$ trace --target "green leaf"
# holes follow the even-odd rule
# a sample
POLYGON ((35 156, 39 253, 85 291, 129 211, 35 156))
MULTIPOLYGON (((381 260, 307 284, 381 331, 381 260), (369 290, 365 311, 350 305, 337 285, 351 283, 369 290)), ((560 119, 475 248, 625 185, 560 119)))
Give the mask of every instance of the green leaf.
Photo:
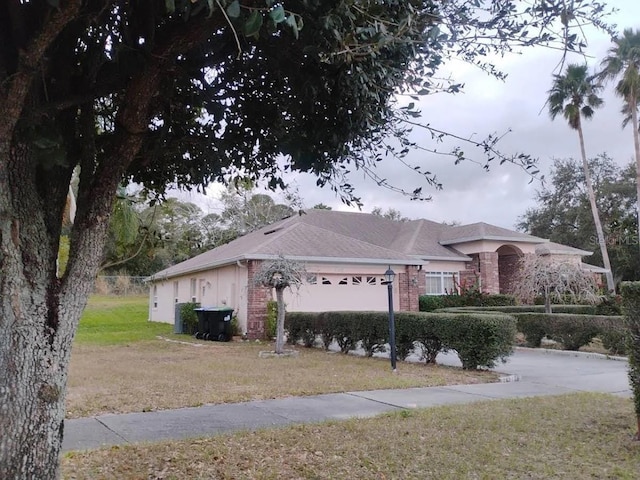
POLYGON ((238 0, 234 0, 234 1, 230 3, 227 7, 226 11, 227 15, 231 18, 238 18, 240 15, 241 10, 240 9, 240 4, 238 0))
POLYGON ((258 35, 263 22, 262 14, 258 10, 253 10, 247 19, 244 26, 244 34, 249 37, 251 36, 258 35))
POLYGON ((167 13, 171 14, 175 12, 175 1, 173 0, 165 0, 165 6, 167 13))
POLYGON ((282 4, 278 4, 277 6, 272 9, 269 13, 269 15, 275 24, 278 24, 284 21, 285 21, 285 12, 283 7, 282 4))

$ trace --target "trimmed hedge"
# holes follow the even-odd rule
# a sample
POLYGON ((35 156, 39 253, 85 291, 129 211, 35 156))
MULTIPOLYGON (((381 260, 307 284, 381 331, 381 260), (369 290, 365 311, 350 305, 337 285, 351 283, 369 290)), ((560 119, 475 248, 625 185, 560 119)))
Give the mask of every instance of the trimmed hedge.
MULTIPOLYGON (((510 314, 515 313, 544 313, 544 306, 536 305, 516 305, 512 306, 500 306, 490 307, 474 306, 441 309, 441 311, 453 313, 482 312, 498 312, 510 314)), ((552 305, 553 314, 559 313, 583 315, 598 315, 597 310, 597 306, 593 305, 552 305)))
POLYGON ((419 297, 419 310, 422 312, 429 312, 444 308, 472 306, 500 306, 515 305, 516 301, 514 296, 502 294, 479 294, 477 295, 423 295, 419 297))
MULTIPOLYGON (((396 322, 396 351, 398 358, 405 359, 414 351, 420 354, 422 359, 432 364, 438 352, 455 349, 462 363, 464 369, 474 369, 478 367, 494 367, 498 359, 503 360, 512 353, 517 324, 513 317, 498 313, 486 314, 463 314, 408 312, 397 312, 395 316, 396 322)), ((362 312, 345 311, 313 313, 305 312, 287 312, 285 326, 288 330, 291 341, 296 342, 304 339, 303 332, 312 331, 314 336, 321 335, 326 348, 334 338, 343 353, 347 353, 360 343, 368 356, 384 349, 389 340, 388 329, 388 314, 384 312, 362 312)))
POLYGON ((543 338, 548 337, 562 344, 565 350, 576 350, 590 343, 594 337, 598 336, 602 339, 603 345, 613 354, 624 353, 625 349, 624 345, 625 341, 623 318, 619 316, 596 315, 597 306, 589 305, 559 305, 554 307, 554 314, 544 314, 544 307, 536 306, 486 307, 466 307, 443 309, 442 312, 457 313, 487 313, 491 311, 497 311, 509 314, 517 319, 518 331, 524 334, 526 343, 529 347, 539 348, 543 338))
MULTIPOLYGON (((623 334, 623 318, 619 316, 601 316, 568 314, 520 313, 512 314, 517 318, 519 331, 524 334, 528 346, 539 347, 542 339, 546 336, 562 344, 565 350, 577 350, 581 347, 587 345, 597 336, 608 336, 613 343, 617 335, 623 334)), ((603 346, 605 342, 603 338, 603 346)))
POLYGON ((622 304, 625 321, 625 328, 628 333, 627 351, 629 360, 629 378, 634 397, 634 405, 637 418, 638 428, 636 439, 640 441, 640 282, 622 282, 620 289, 622 296, 622 304))

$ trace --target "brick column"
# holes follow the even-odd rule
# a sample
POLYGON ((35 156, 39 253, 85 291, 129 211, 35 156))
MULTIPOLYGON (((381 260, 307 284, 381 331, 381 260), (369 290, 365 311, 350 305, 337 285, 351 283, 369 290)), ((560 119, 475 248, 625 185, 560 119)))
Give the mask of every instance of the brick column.
POLYGON ((418 271, 418 266, 405 266, 405 272, 400 272, 397 277, 399 296, 399 311, 419 311, 419 293, 425 291, 426 287, 425 282, 424 273, 418 271), (422 277, 422 290, 420 290, 420 277, 422 277))
POLYGON ((499 266, 498 261, 499 257, 497 252, 480 252, 478 255, 480 275, 481 285, 481 291, 490 294, 496 294, 500 293, 499 276, 499 266))
POLYGON ((270 288, 253 284, 253 279, 255 274, 261 267, 261 261, 249 260, 247 266, 248 270, 247 301, 247 334, 250 339, 263 339, 265 336, 265 327, 267 312, 267 302, 272 299, 272 293, 270 288))

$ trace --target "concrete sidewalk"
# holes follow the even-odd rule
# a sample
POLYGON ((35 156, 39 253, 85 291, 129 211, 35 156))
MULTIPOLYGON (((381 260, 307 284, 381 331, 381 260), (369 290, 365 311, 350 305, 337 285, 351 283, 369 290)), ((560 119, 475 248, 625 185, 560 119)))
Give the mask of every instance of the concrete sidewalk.
MULTIPOLYGON (((463 404, 487 400, 564 394, 585 391, 603 392, 625 396, 631 396, 627 373, 627 361, 613 361, 602 356, 564 352, 552 352, 541 350, 519 349, 498 371, 509 374, 512 381, 501 383, 354 392, 215 405, 145 413, 111 414, 65 421, 63 451, 86 449, 131 443, 210 436, 225 432, 283 426, 291 424, 374 416, 382 413, 409 408, 421 408, 451 404, 463 404)), ((438 358, 439 363, 456 364, 457 356, 445 355, 438 358)))

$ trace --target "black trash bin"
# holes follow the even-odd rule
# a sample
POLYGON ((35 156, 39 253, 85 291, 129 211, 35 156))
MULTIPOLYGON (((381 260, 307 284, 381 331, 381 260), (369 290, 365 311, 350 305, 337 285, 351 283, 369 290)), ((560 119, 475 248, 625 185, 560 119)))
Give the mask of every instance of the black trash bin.
POLYGON ((198 330, 195 334, 196 338, 207 340, 228 341, 232 340, 232 332, 231 321, 233 313, 233 309, 226 307, 203 307, 194 309, 198 317, 198 330))

